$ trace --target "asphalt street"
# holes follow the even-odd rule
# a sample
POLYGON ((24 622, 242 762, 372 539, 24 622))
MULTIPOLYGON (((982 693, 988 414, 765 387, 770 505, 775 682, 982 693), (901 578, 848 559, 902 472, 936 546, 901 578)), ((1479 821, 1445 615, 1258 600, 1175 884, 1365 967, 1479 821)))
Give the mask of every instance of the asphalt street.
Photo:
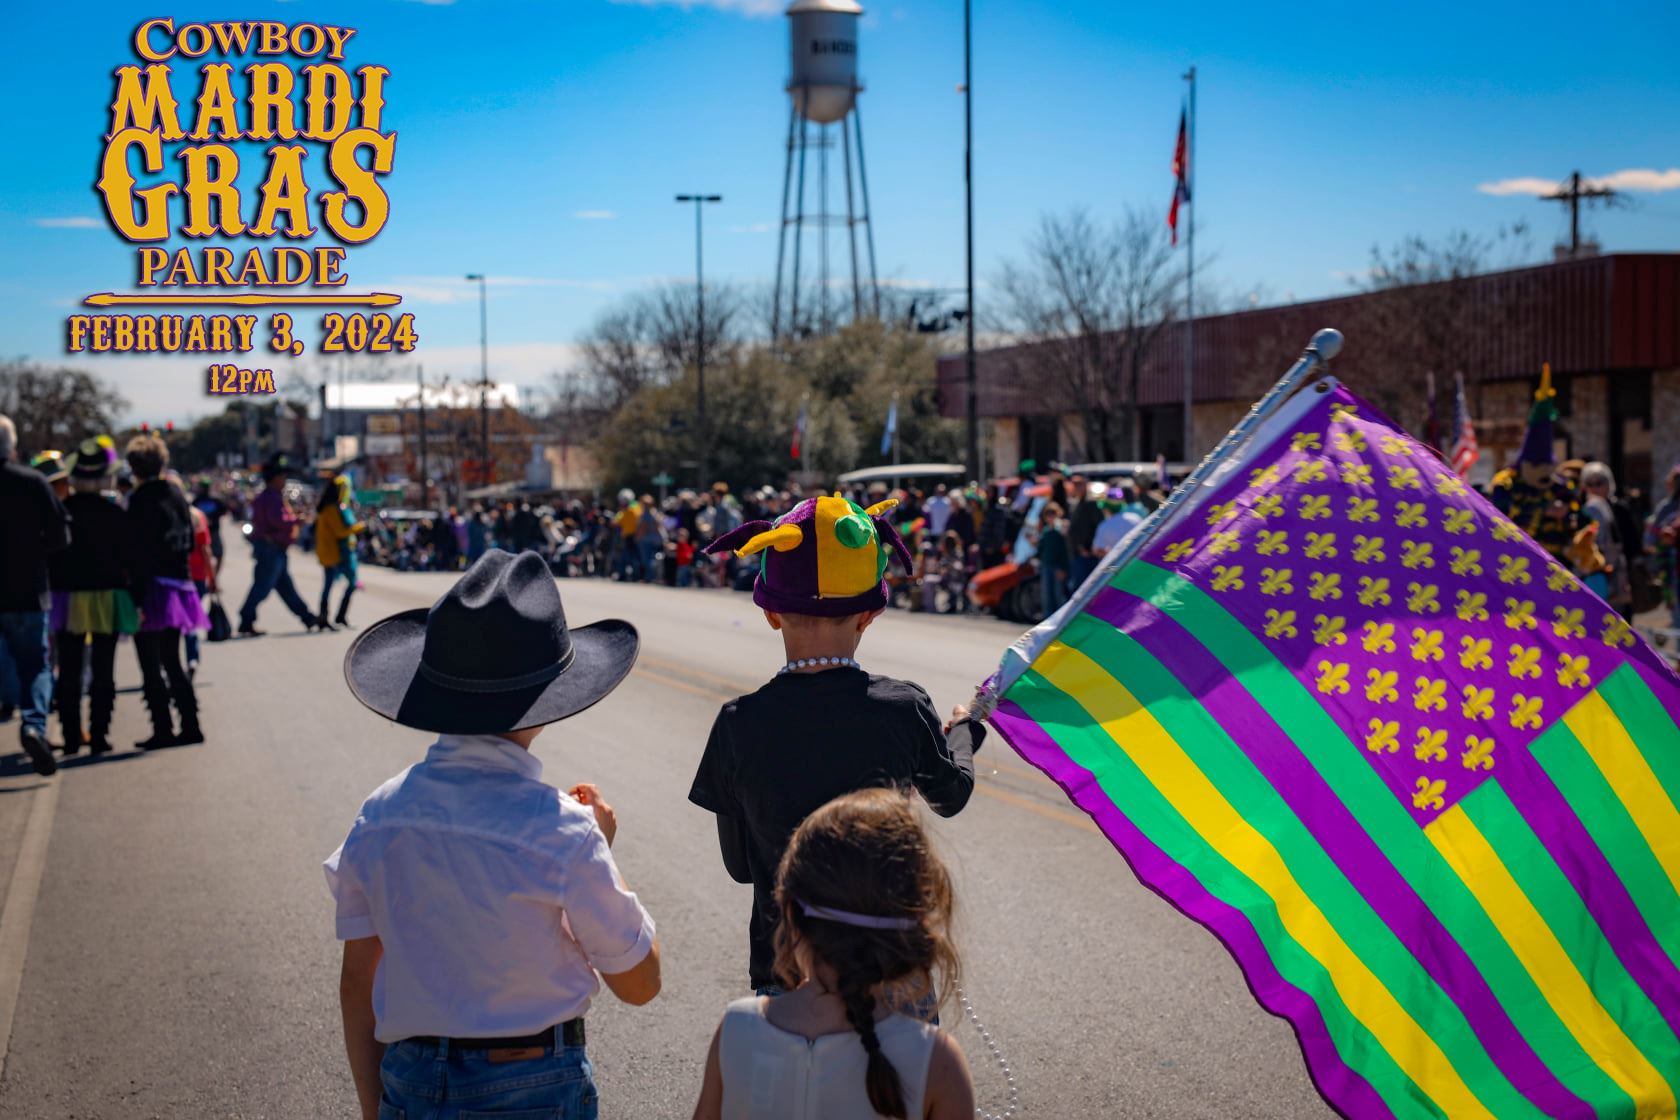
MULTIPOLYGON (((271 598, 260 619, 269 636, 208 646, 198 681, 208 743, 145 755, 127 746, 146 734, 132 647, 119 650, 118 751, 100 760, 73 759, 52 779, 38 779, 14 752, 0 759, 0 1023, 12 1022, 0 1091, 0 1116, 73 1120, 220 1117, 288 1119, 356 1116, 336 1007, 339 951, 320 863, 340 841, 365 794, 423 754, 428 737, 386 722, 357 705, 340 675, 351 634, 309 635, 271 598)), ((1289 1025, 1261 1011, 1218 941, 1138 884, 1117 852, 1060 793, 992 736, 979 758, 980 781, 970 806, 954 820, 929 819, 957 880, 967 993, 1014 1067, 1027 1117, 1309 1117, 1329 1114, 1310 1083, 1289 1025)), ((780 644, 745 595, 563 580, 559 584, 572 623, 622 616, 639 626, 644 648, 636 671, 608 701, 545 732, 533 748, 553 784, 595 781, 620 813, 615 855, 626 878, 659 922, 666 988, 649 1007, 625 1007, 603 991, 588 1016, 604 1117, 686 1117, 694 1105, 709 1037, 726 1002, 746 993, 746 931, 751 889, 732 882, 719 862, 711 819, 685 796, 718 704, 765 681, 782 663, 780 644)), ((991 620, 888 614, 869 632, 858 657, 867 669, 920 681, 943 710, 967 700, 1018 630, 991 620)), ((435 600, 449 577, 366 569, 351 614, 360 624, 435 600)), ((1003 1080, 968 1023, 954 1028, 972 1063, 982 1107, 1003 1109, 1003 1080)), ((249 562, 236 543, 223 577, 232 611, 248 586, 249 562)), ((319 566, 297 552, 291 562, 306 600, 319 594, 319 566)), ((15 723, 0 730, 5 751, 15 752, 15 723)))

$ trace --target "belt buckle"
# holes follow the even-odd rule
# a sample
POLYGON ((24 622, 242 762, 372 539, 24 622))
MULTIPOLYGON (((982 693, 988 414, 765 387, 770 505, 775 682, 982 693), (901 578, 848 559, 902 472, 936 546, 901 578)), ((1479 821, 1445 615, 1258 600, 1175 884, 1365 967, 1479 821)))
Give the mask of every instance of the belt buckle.
POLYGON ((545 1047, 538 1047, 508 1048, 491 1049, 487 1051, 487 1060, 492 1064, 502 1064, 542 1058, 545 1054, 545 1047))

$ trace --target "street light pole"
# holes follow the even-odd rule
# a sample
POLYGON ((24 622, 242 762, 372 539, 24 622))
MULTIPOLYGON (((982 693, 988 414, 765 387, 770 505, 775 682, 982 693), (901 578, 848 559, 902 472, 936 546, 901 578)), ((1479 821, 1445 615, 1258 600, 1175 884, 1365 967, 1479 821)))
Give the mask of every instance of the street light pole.
POLYGON ((493 481, 494 473, 490 458, 489 431, 487 352, 487 277, 483 274, 468 274, 465 278, 469 281, 477 281, 480 287, 481 335, 480 423, 481 431, 481 484, 487 486, 493 481))
POLYGON ((698 472, 697 490, 707 488, 709 440, 706 428, 705 395, 705 332, 703 291, 702 216, 703 204, 721 202, 722 195, 680 194, 674 197, 678 203, 694 202, 695 208, 696 258, 697 346, 697 378, 696 423, 698 472))
POLYGON ((982 465, 980 461, 975 334, 972 165, 971 29, 971 0, 964 0, 964 75, 965 147, 964 151, 966 274, 967 305, 965 314, 966 344, 965 356, 967 451, 968 472, 971 480, 982 481, 982 465))

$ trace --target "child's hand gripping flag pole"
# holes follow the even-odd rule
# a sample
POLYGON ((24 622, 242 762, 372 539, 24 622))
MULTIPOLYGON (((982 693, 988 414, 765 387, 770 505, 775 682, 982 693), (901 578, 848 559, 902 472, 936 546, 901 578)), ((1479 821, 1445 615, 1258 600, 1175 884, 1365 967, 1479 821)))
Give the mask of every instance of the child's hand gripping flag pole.
POLYGON ((1225 942, 1261 1004, 1294 1025, 1315 1084, 1345 1116, 1674 1116, 1680 1062, 1680 681, 1624 621, 1411 437, 1329 376, 1297 391, 1341 340, 1324 335, 1161 509, 1118 546, 1070 603, 1012 648, 975 703, 1007 740, 1090 814, 1144 882, 1225 942))

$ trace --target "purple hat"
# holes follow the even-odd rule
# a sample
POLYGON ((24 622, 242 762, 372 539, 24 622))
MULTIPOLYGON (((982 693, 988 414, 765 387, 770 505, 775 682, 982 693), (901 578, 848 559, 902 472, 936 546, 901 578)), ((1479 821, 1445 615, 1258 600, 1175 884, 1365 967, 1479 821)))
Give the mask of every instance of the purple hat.
POLYGON ((1559 411, 1555 402, 1556 392, 1551 383, 1550 365, 1546 362, 1543 366, 1541 383, 1536 393, 1521 447, 1516 458, 1518 464, 1550 465, 1556 462, 1554 444, 1553 425, 1559 417, 1559 411))
POLYGON ((762 553, 762 565, 754 587, 754 603, 769 611, 837 618, 880 609, 887 605, 888 593, 884 578, 889 555, 895 556, 908 573, 913 563, 904 542, 885 516, 898 502, 889 500, 864 508, 838 495, 805 500, 774 522, 760 520, 745 523, 708 545, 708 554, 734 550, 741 558, 762 553))

